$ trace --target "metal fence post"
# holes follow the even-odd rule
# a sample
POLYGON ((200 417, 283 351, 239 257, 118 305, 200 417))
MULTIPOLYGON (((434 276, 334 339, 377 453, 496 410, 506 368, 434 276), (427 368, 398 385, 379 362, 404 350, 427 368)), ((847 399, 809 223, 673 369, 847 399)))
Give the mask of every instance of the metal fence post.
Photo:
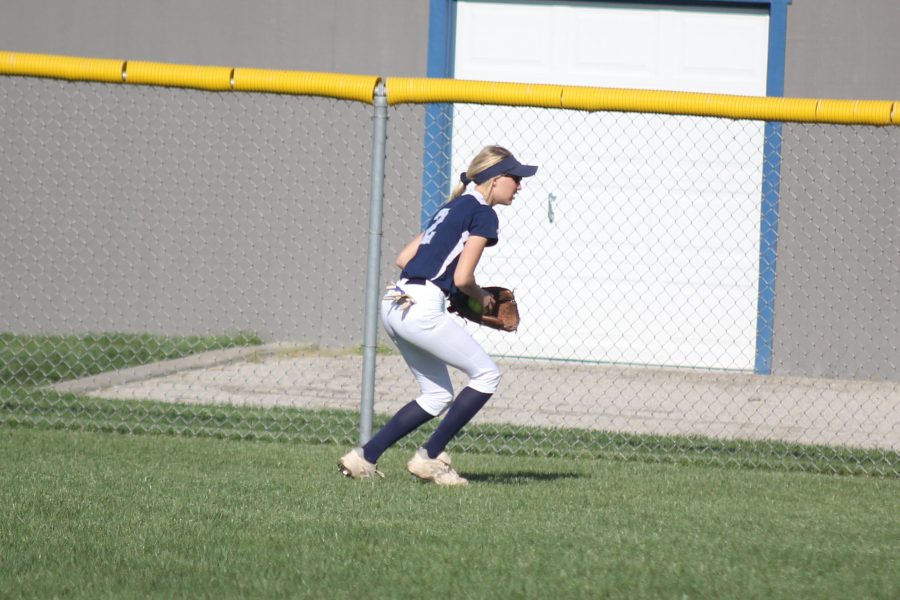
POLYGON ((359 437, 361 446, 371 439, 374 410, 375 366, 376 359, 379 303, 381 294, 380 273, 383 209, 387 127, 387 103, 384 82, 379 82, 375 90, 373 101, 374 106, 369 230, 368 263, 365 296, 363 359, 363 371, 360 410, 359 437))

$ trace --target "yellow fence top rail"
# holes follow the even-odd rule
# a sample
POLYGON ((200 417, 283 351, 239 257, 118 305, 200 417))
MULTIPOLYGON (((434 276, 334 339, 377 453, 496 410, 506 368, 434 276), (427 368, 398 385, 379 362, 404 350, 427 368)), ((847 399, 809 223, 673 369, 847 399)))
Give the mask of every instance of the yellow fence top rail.
MULTIPOLYGON (((385 79, 388 104, 447 102, 520 106, 596 111, 644 112, 773 121, 873 125, 900 125, 900 101, 818 99, 723 95, 682 92, 475 81, 448 79, 392 77, 385 79)), ((223 66, 203 66, 109 59, 46 55, 0 51, 0 74, 117 83, 170 86, 216 91, 248 91, 320 96, 371 103, 375 90, 382 78, 378 76, 239 68, 223 66)))
POLYGON ((249 91, 321 96, 371 103, 376 85, 380 80, 378 76, 290 71, 279 71, 216 66, 201 66, 115 59, 101 59, 34 54, 0 51, 0 74, 54 78, 78 81, 90 81, 179 87, 215 91, 249 91))
POLYGON ((595 111, 647 112, 669 114, 724 117, 735 119, 846 124, 885 125, 900 125, 900 101, 816 99, 723 95, 685 92, 510 83, 441 79, 388 77, 386 81, 388 104, 448 102, 525 106, 595 111))
POLYGON ((260 92, 271 92, 292 94, 324 96, 364 102, 372 102, 376 85, 381 81, 378 76, 269 70, 245 68, 236 68, 233 75, 233 89, 237 91, 260 92))
POLYGON ((123 60, 89 58, 8 52, 0 50, 0 74, 54 78, 72 80, 84 80, 106 82, 122 82, 123 60))

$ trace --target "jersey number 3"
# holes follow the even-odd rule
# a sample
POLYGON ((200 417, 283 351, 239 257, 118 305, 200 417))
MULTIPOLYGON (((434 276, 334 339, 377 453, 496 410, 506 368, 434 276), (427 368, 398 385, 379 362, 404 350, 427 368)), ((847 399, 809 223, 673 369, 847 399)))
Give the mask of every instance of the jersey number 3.
POLYGON ((445 220, 451 209, 445 208, 436 213, 431 224, 423 234, 420 244, 425 245, 429 244, 432 240, 436 232, 437 227, 445 220))

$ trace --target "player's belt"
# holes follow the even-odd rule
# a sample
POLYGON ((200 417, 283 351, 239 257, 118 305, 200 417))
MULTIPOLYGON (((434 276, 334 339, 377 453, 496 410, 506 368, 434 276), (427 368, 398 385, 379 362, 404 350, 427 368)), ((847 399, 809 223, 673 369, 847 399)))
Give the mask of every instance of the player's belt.
POLYGON ((405 282, 406 284, 421 285, 426 285, 426 284, 428 280, 425 278, 408 278, 405 282))

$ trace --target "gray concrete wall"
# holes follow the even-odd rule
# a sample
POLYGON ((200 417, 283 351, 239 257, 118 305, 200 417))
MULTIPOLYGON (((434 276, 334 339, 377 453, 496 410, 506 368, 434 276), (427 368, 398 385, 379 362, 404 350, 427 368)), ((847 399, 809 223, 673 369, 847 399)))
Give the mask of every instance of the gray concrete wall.
MULTIPOLYGON (((0 77, 0 143, 5 151, 0 156, 4 218, 0 239, 4 263, 0 287, 0 330, 23 332, 145 331, 179 334, 250 330, 270 339, 339 346, 361 344, 363 294, 366 260, 372 109, 361 104, 268 95, 249 96, 148 88, 136 89, 0 77), (323 305, 346 301, 348 311, 335 323, 323 318, 323 305)), ((191 0, 23 0, 3 3, 0 49, 14 51, 184 63, 402 76, 424 75, 427 61, 428 2, 417 0, 191 0)), ((393 255, 419 227, 422 131, 407 127, 389 143, 384 274, 394 275, 393 255)))
POLYGON ((424 75, 427 63, 428 1, 422 0, 157 0, 7 0, 3 2, 0 23, 0 48, 11 51, 185 63, 400 76, 424 75))
MULTIPOLYGON (((0 330, 21 333, 145 332, 182 335, 251 331, 266 339, 332 346, 357 346, 362 340, 362 302, 367 260, 372 107, 363 103, 270 94, 219 93, 152 87, 65 82, 21 77, 0 77, 0 204, 3 208, 0 224, 0 330)), ((412 143, 390 145, 391 183, 386 188, 384 247, 398 249, 418 228, 420 199, 418 195, 421 139, 411 134, 412 143)))
POLYGON ((796 97, 855 98, 900 100, 900 79, 897 75, 897 58, 900 54, 900 38, 896 30, 900 20, 900 3, 896 0, 794 0, 788 8, 788 23, 785 74, 785 95, 796 97))
POLYGON ((779 217, 773 372, 777 374, 900 381, 900 184, 897 161, 900 152, 900 128, 786 124, 784 128, 783 181, 779 217))
MULTIPOLYGON (((900 132, 895 128, 839 127, 789 125, 784 128, 783 165, 772 369, 775 374, 900 380, 900 259, 900 187, 896 176, 900 151, 900 132)), ((896 0, 794 0, 789 7, 785 73, 785 96, 801 97, 851 98, 900 100, 900 79, 897 75, 896 57, 900 55, 900 39, 895 30, 900 21, 900 3, 896 0)))

